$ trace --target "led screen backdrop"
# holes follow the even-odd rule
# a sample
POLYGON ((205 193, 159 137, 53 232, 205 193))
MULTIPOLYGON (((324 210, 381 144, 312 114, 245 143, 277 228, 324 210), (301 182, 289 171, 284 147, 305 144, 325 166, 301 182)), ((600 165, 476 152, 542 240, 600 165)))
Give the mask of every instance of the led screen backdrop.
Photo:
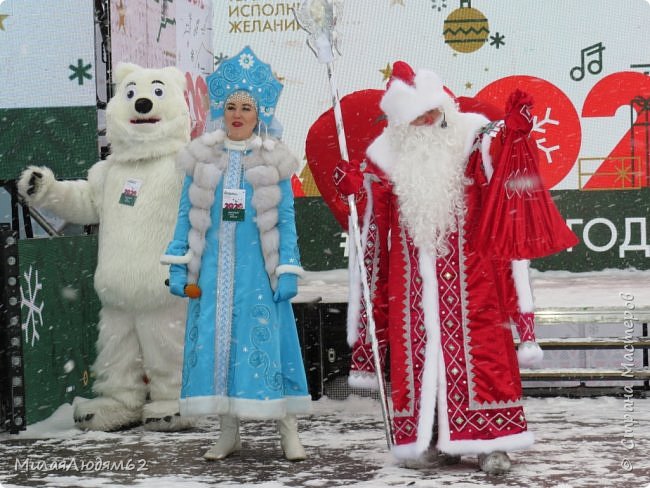
MULTIPOLYGON (((535 264, 542 269, 586 270, 633 267, 647 269, 650 262, 647 221, 650 210, 650 156, 648 146, 650 138, 650 56, 647 49, 650 44, 650 4, 645 0, 577 0, 569 2, 562 0, 347 0, 338 26, 342 55, 334 64, 340 95, 366 88, 384 88, 393 62, 399 60, 437 71, 456 96, 473 96, 503 107, 508 94, 517 87, 531 92, 536 100, 534 135, 539 149, 542 176, 564 216, 581 239, 580 246, 535 264)), ((296 153, 304 156, 304 141, 310 125, 332 103, 325 71, 305 44, 306 33, 299 29, 291 11, 302 2, 273 0, 225 0, 214 5, 214 54, 217 61, 235 54, 249 44, 260 58, 270 63, 286 87, 276 110, 285 128, 285 139, 296 153)), ((300 174, 306 196, 319 196, 307 170, 300 174)), ((343 249, 331 249, 344 264, 343 249)))
POLYGON ((0 179, 14 179, 27 164, 48 165, 59 178, 83 176, 88 167, 96 162, 98 156, 94 49, 95 37, 93 2, 74 0, 6 0, 0 3, 0 179))

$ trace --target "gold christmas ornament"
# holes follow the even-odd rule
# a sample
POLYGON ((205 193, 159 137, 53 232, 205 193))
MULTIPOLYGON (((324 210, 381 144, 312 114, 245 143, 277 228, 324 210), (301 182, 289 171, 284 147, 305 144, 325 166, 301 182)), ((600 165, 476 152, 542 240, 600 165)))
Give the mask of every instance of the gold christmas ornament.
POLYGON ((469 6, 470 2, 466 2, 461 1, 461 7, 451 12, 444 23, 443 35, 446 43, 453 49, 458 52, 465 53, 470 53, 480 49, 487 40, 490 32, 487 18, 480 11, 469 6))

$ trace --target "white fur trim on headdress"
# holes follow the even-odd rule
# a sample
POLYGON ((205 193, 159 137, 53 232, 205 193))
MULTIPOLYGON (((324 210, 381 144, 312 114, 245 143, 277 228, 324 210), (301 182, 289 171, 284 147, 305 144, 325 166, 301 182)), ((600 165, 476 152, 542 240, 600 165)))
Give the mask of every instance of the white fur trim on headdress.
POLYGON ((262 144, 262 145, 264 149, 270 152, 274 150, 277 142, 270 138, 265 138, 262 144))
POLYGON ((444 91, 442 81, 434 72, 426 70, 419 70, 414 79, 414 85, 410 85, 399 79, 394 79, 381 100, 380 107, 386 115, 390 125, 402 125, 407 124, 426 112, 441 106, 445 100, 451 101, 451 97, 444 91))
POLYGON ((260 136, 256 136, 251 140, 250 145, 250 149, 256 150, 262 147, 262 140, 260 136))

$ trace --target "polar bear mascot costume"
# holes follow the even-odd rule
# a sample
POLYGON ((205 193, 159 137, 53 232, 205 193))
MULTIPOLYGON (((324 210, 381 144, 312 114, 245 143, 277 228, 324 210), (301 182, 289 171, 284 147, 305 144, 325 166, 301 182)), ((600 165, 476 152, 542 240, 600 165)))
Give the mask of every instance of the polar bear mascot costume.
POLYGON ((160 264, 159 259, 173 235, 183 178, 175 164, 176 153, 190 141, 190 116, 184 97, 185 78, 177 68, 145 69, 133 64, 120 64, 115 71, 116 93, 107 106, 107 138, 111 145, 111 156, 89 168, 87 180, 57 181, 52 171, 45 167, 28 167, 22 174, 18 183, 19 192, 30 206, 46 209, 69 222, 84 225, 99 223, 97 266, 93 283, 101 302, 96 361, 92 367, 95 377, 93 389, 98 398, 75 403, 74 420, 81 429, 111 431, 142 423, 149 430, 180 430, 190 426, 190 422, 178 415, 186 306, 183 299, 171 295, 165 285, 168 269, 160 264))

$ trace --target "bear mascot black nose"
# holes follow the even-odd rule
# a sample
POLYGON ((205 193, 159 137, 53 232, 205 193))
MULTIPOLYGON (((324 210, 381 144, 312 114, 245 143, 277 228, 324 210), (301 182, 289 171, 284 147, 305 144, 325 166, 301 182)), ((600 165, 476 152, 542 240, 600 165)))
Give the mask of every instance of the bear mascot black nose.
POLYGON ((153 104, 151 100, 147 98, 140 98, 136 100, 135 104, 135 108, 138 113, 145 114, 149 112, 152 108, 153 104))

